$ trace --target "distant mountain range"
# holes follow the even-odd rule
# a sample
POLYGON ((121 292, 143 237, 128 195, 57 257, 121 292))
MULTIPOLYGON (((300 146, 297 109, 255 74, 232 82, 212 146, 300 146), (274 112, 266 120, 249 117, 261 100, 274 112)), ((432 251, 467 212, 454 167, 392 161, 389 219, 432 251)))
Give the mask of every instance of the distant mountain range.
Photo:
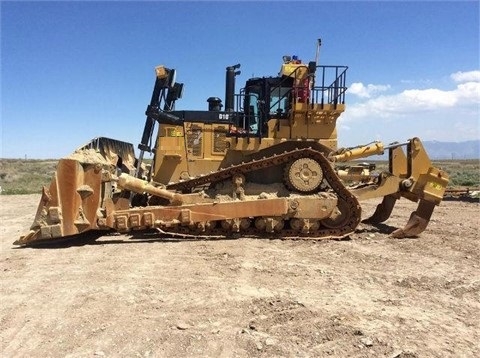
POLYGON ((480 140, 470 140, 472 141, 456 142, 448 142, 430 141, 426 141, 422 142, 428 154, 431 159, 480 159, 480 140))

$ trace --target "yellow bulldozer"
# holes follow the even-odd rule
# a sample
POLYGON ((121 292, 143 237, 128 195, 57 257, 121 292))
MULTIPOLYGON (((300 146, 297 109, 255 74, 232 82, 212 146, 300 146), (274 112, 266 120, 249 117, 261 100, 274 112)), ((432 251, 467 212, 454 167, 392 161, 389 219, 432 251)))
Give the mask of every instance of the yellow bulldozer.
POLYGON ((442 200, 448 181, 448 174, 433 166, 419 138, 387 145, 377 142, 350 148, 337 148, 337 120, 345 110, 346 78, 347 66, 318 65, 318 40, 316 61, 304 63, 295 56, 284 56, 278 76, 247 79, 244 87, 236 94, 235 81, 241 65, 227 66, 224 105, 219 97, 208 97, 208 110, 175 110, 176 101, 183 96, 183 84, 176 81, 176 70, 162 66, 155 67, 155 83, 150 103, 146 110, 146 120, 137 158, 132 144, 103 137, 95 138, 58 163, 57 170, 49 187, 44 187, 36 215, 29 232, 13 244, 27 246, 66 240, 77 240, 90 233, 102 235, 112 232, 157 231, 159 236, 199 238, 220 237, 263 237, 318 239, 343 238, 354 232, 361 220, 360 201, 373 198, 383 198, 373 215, 365 221, 375 224, 383 222, 389 217, 397 199, 402 197, 419 203, 416 211, 412 213, 405 227, 394 231, 391 235, 399 238, 416 236, 426 229, 434 208, 442 200), (374 173, 368 165, 339 166, 339 164, 388 152, 389 170, 374 173), (153 162, 144 160, 145 153, 153 153, 153 162))

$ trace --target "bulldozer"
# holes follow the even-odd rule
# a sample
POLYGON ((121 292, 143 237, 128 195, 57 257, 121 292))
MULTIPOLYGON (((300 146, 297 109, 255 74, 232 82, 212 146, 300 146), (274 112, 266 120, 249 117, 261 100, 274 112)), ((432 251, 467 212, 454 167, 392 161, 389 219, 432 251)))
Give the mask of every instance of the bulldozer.
POLYGON ((79 240, 87 234, 104 235, 112 232, 133 233, 155 232, 159 237, 208 238, 257 237, 311 239, 342 239, 353 233, 362 219, 360 201, 375 198, 382 199, 372 216, 364 221, 377 225, 388 219, 397 200, 402 197, 418 203, 418 209, 412 213, 405 226, 392 232, 391 236, 401 238, 418 236, 427 226, 435 206, 440 204, 449 180, 446 172, 433 166, 419 137, 385 145, 380 141, 348 148, 338 148, 337 121, 346 108, 345 102, 347 66, 318 64, 318 54, 321 43, 319 39, 315 59, 305 64, 296 56, 283 56, 277 76, 249 78, 240 90, 236 93, 236 78, 240 73, 240 64, 226 67, 224 105, 219 97, 208 97, 208 110, 175 110, 176 102, 183 97, 184 84, 176 81, 176 70, 162 65, 155 68, 155 81, 152 96, 145 112, 146 118, 137 158, 133 144, 104 137, 95 138, 59 161, 56 172, 49 187, 44 187, 34 221, 27 233, 15 241, 15 245, 30 246, 66 240, 79 240), (376 173, 372 165, 357 165, 355 160, 388 153, 388 170, 376 173), (153 159, 145 159, 145 153, 153 154, 153 159))

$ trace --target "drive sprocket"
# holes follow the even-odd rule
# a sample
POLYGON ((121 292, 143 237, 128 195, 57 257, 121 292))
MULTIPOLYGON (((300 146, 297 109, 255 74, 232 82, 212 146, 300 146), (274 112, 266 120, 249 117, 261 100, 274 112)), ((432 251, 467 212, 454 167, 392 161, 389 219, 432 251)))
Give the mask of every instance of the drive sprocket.
POLYGON ((291 189, 303 193, 311 193, 316 191, 320 186, 324 178, 323 171, 319 163, 314 159, 305 157, 294 160, 287 165, 285 169, 285 184, 291 189))

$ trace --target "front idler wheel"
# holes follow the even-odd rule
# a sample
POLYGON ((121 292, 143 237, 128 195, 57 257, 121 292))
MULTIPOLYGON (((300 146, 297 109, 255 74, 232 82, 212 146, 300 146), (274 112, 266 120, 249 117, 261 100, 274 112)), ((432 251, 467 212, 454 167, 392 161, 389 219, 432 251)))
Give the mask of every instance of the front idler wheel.
POLYGON ((344 200, 339 200, 337 206, 333 211, 330 217, 325 219, 321 220, 321 224, 326 227, 332 229, 342 228, 341 227, 347 224, 349 217, 349 209, 347 204, 344 200))

